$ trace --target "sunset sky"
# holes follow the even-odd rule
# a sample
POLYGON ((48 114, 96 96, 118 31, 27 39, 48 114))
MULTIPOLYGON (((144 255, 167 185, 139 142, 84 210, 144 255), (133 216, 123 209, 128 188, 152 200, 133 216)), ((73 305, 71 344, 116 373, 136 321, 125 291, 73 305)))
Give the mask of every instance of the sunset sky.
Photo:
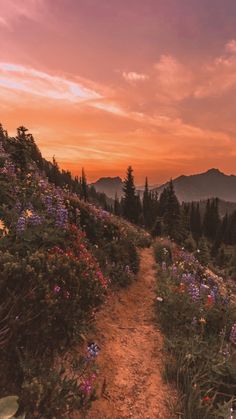
POLYGON ((137 183, 143 183, 144 176, 148 175, 150 183, 159 183, 177 175, 195 173, 216 167, 229 174, 236 172, 236 0, 0 0, 0 120, 10 133, 14 135, 16 127, 23 124, 32 132, 44 156, 50 159, 55 155, 60 165, 76 174, 84 167, 90 182, 102 176, 123 176, 128 165, 133 166, 137 183))

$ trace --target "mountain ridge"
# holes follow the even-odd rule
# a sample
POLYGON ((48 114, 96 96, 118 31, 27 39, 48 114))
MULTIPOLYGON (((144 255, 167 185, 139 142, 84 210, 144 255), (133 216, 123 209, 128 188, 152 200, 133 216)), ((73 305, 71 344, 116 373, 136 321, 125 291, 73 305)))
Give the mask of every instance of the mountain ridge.
MULTIPOLYGON (((180 202, 200 201, 216 197, 224 201, 231 202, 236 202, 236 175, 231 174, 229 175, 225 174, 217 168, 211 168, 204 172, 190 175, 181 175, 173 179, 172 178, 176 194, 180 202)), ((119 176, 115 177, 106 177, 100 178, 92 184, 98 192, 103 192, 109 197, 114 199, 116 194, 118 198, 121 198, 123 191, 123 183, 121 178, 119 176)), ((168 182, 166 182, 157 187, 155 186, 150 186, 151 190, 156 191, 160 194, 168 184, 168 182)), ((142 188, 138 186, 137 190, 142 194, 142 188)))
MULTIPOLYGON (((212 168, 204 172, 198 174, 188 175, 182 175, 172 180, 175 190, 177 196, 180 202, 187 202, 205 200, 210 198, 217 197, 222 200, 230 202, 236 202, 236 176, 231 174, 232 175, 227 175, 222 172, 216 168, 212 168)), ((169 183, 167 182, 157 188, 152 189, 156 191, 160 194, 167 185, 169 183)))

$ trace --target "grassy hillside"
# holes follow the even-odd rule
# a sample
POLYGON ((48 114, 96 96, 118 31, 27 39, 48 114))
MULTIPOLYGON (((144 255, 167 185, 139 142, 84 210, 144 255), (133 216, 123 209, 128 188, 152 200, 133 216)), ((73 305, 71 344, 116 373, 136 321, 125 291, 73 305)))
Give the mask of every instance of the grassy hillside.
POLYGON ((167 380, 175 383, 182 396, 182 404, 181 409, 185 419, 231 419, 235 418, 236 390, 236 317, 235 306, 232 301, 230 289, 224 281, 216 276, 208 269, 204 268, 193 255, 180 249, 172 242, 165 240, 158 240, 154 248, 158 271, 158 285, 156 306, 158 319, 165 337, 165 350, 168 355, 165 367, 165 373, 167 380))
POLYGON ((110 287, 126 286, 134 279, 139 267, 139 259, 136 246, 146 246, 149 242, 149 235, 140 229, 79 198, 75 188, 76 182, 69 175, 67 183, 65 175, 43 159, 32 138, 19 131, 17 138, 9 138, 2 129, 0 135, 0 299, 1 395, 18 394, 20 406, 19 413, 26 412, 26 418, 65 418, 71 409, 80 409, 88 406, 95 397, 96 379, 97 374, 95 360, 100 349, 90 342, 80 360, 71 358, 70 365, 74 373, 67 376, 65 368, 57 360, 73 346, 84 339, 84 331, 93 319, 96 309, 106 296, 110 287), (64 186, 57 186, 63 177, 64 186))

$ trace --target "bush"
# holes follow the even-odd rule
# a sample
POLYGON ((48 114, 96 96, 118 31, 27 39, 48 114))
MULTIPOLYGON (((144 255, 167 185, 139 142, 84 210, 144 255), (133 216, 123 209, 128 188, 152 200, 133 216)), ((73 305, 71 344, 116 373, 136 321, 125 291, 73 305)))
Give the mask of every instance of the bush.
POLYGON ((164 263, 168 266, 171 264, 172 260, 172 254, 171 247, 169 243, 165 241, 156 241, 154 244, 153 249, 154 247, 154 256, 157 263, 160 264, 164 263))
MULTIPOLYGON (((178 389, 183 393, 183 401, 182 405, 184 418, 199 419, 230 418, 230 410, 234 405, 236 390, 236 380, 234 335, 233 328, 236 321, 235 309, 230 303, 226 295, 222 295, 218 285, 193 256, 175 248, 172 265, 159 267, 158 272, 158 281, 157 312, 158 320, 165 335, 165 347, 167 354, 167 360, 165 368, 165 375, 167 379, 176 383, 178 389), (223 410, 226 414, 221 417, 223 410)), ((158 254, 162 254, 159 244, 158 254)), ((162 244, 164 250, 167 244, 162 244)))

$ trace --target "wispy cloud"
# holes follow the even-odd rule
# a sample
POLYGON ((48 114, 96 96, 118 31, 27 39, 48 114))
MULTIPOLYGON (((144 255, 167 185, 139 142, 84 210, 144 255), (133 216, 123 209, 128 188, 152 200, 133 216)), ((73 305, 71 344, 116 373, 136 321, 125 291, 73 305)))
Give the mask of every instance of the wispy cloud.
POLYGON ((235 46, 235 52, 236 53, 236 40, 235 45, 231 42, 230 51, 230 55, 223 55, 218 57, 211 62, 204 66, 202 70, 201 81, 196 87, 194 94, 195 98, 218 97, 235 89, 236 87, 236 54, 234 53, 234 46, 235 46))
POLYGON ((133 72, 134 71, 130 72, 123 72, 122 75, 124 79, 128 82, 133 82, 144 81, 148 79, 149 77, 148 75, 141 73, 133 72))
POLYGON ((226 51, 230 53, 234 53, 232 54, 236 53, 236 40, 234 39, 233 39, 228 42, 227 43, 225 47, 226 51))
POLYGON ((0 63, 0 85, 4 88, 11 89, 15 91, 24 92, 30 94, 44 97, 48 99, 61 100, 77 103, 83 101, 93 100, 102 98, 101 94, 95 91, 90 89, 82 84, 74 82, 58 76, 53 76, 47 73, 19 65, 8 63, 0 63))
POLYGON ((37 20, 43 11, 45 6, 45 0, 10 0, 4 1, 6 0, 0 0, 1 12, 0 23, 6 27, 10 28, 12 23, 15 20, 23 17, 29 19, 33 20, 37 20))
POLYGON ((31 97, 43 97, 46 103, 50 100, 58 102, 64 102, 78 104, 83 104, 90 107, 119 116, 125 117, 129 115, 121 106, 110 99, 105 98, 109 90, 88 80, 76 78, 80 81, 75 82, 61 76, 53 75, 31 68, 20 65, 9 63, 0 63, 0 91, 2 90, 2 96, 9 96, 6 92, 10 90, 14 95, 14 101, 18 100, 16 96, 18 91, 18 99, 20 102, 24 101, 23 93, 28 96, 25 97, 27 103, 30 94, 31 97))
POLYGON ((95 102, 91 105, 95 108, 109 112, 120 116, 127 116, 127 114, 122 108, 117 105, 112 104, 104 102, 95 102))
POLYGON ((189 68, 181 63, 178 59, 170 55, 162 55, 159 60, 154 66, 156 73, 156 89, 158 97, 160 97, 174 101, 178 101, 183 99, 191 95, 193 87, 193 75, 189 68))

